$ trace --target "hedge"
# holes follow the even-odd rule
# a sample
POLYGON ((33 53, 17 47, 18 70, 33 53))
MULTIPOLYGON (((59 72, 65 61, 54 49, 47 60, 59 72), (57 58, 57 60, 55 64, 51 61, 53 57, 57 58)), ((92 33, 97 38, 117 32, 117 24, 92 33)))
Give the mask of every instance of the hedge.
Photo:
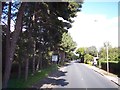
MULTIPOLYGON (((117 61, 109 61, 109 72, 116 74, 120 76, 120 60, 119 62, 117 61)), ((98 63, 101 63, 101 69, 103 69, 107 71, 107 61, 102 61, 98 63)))

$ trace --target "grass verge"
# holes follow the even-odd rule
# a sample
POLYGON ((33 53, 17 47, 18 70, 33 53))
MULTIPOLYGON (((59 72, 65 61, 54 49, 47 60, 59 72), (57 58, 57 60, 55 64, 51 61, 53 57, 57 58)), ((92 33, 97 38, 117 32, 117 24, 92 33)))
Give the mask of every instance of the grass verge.
POLYGON ((55 70, 57 70, 57 65, 53 65, 47 68, 43 69, 42 70, 37 72, 33 75, 30 74, 28 77, 28 80, 26 81, 23 79, 17 79, 13 78, 9 80, 8 88, 29 88, 30 87, 35 83, 48 76, 48 74, 55 70))

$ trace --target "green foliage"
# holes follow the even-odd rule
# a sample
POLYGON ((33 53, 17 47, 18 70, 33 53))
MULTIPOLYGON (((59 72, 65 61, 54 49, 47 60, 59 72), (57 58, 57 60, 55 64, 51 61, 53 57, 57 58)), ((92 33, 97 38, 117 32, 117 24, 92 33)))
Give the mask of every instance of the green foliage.
POLYGON ((106 56, 106 51, 104 47, 102 47, 99 52, 99 57, 101 58, 105 58, 106 56))
POLYGON ((109 55, 110 61, 118 61, 118 48, 109 48, 109 55))
POLYGON ((73 40, 69 33, 63 33, 62 37, 61 46, 63 48, 60 48, 66 52, 70 52, 75 50, 76 46, 76 44, 73 40))
POLYGON ((28 2, 27 4, 23 18, 23 26, 25 30, 26 31, 21 32, 18 43, 15 56, 17 59, 17 60, 21 61, 21 59, 19 58, 23 57, 23 59, 25 55, 29 55, 32 58, 34 54, 35 53, 35 55, 38 59, 42 58, 38 56, 41 54, 44 55, 42 59, 46 59, 49 60, 51 56, 50 54, 49 56, 49 52, 53 51, 57 49, 59 49, 59 45, 61 44, 62 49, 66 52, 68 57, 72 56, 71 55, 70 53, 76 48, 76 43, 74 42, 73 41, 71 36, 67 33, 65 33, 69 27, 70 29, 71 25, 71 17, 75 17, 76 12, 80 11, 77 9, 80 7, 80 3, 71 3, 67 2, 63 3, 57 3, 49 2, 51 3, 46 2, 42 3, 28 2), (62 21, 63 20, 59 20, 58 17, 64 18, 63 19, 68 21, 67 23, 62 21), (33 48, 34 42, 35 41, 36 43, 35 52, 34 52, 33 48), (71 8, 68 6, 72 6, 71 8), (24 55, 21 54, 25 53, 24 54, 24 55), (34 20, 33 18, 34 16, 34 20), (68 28, 66 29, 64 28, 68 28), (62 45, 61 43, 62 41, 62 45), (32 49, 29 49, 30 48, 32 49), (45 54, 42 54, 43 53, 45 54))
POLYGON ((93 56, 97 56, 97 50, 95 46, 92 46, 87 48, 83 47, 79 48, 76 50, 76 54, 79 54, 79 58, 80 58, 86 63, 87 63, 91 64, 91 60, 93 60, 93 56))
POLYGON ((97 52, 98 52, 96 47, 95 46, 91 46, 91 47, 86 48, 86 53, 92 55, 93 56, 97 56, 97 52))
MULTIPOLYGON (((66 53, 69 58, 70 58, 73 56, 72 52, 76 47, 76 43, 72 40, 71 36, 66 32, 68 32, 67 29, 71 28, 72 18, 76 17, 76 14, 79 10, 80 12, 81 4, 83 3, 71 2, 26 2, 25 5, 25 11, 24 9, 23 13, 19 13, 18 15, 22 15, 21 18, 23 18, 21 23, 20 23, 22 27, 16 27, 17 29, 22 28, 21 32, 19 33, 20 32, 14 33, 17 31, 10 32, 11 34, 10 36, 12 42, 12 38, 11 37, 14 35, 16 39, 16 41, 18 40, 17 44, 13 45, 16 50, 14 54, 13 52, 14 57, 10 57, 14 59, 14 61, 19 63, 19 65, 22 64, 21 70, 24 71, 23 68, 25 68, 26 64, 24 63, 26 59, 29 60, 29 66, 31 65, 31 62, 35 69, 36 60, 37 61, 44 61, 42 64, 42 62, 39 64, 46 66, 48 66, 48 62, 50 59, 51 55, 50 51, 51 52, 55 50, 59 50, 62 46, 62 48, 66 53), (60 17, 67 21, 68 22, 65 22, 61 20, 57 19, 60 17), (32 59, 34 62, 32 63, 32 59)), ((19 10, 18 8, 25 2, 12 2, 12 6, 13 4, 11 11, 12 12, 11 15, 12 18, 15 22, 16 24, 17 17, 18 19, 17 14, 19 10)), ((8 8, 5 4, 5 7, 1 9, 7 13, 3 13, 2 21, 5 23, 6 23, 8 17, 7 12, 8 14, 8 8)), ((6 29, 4 29, 3 34, 3 42, 5 45, 6 35, 6 29)), ((5 68, 8 65, 4 65, 5 68)), ((27 67, 28 68, 30 69, 30 67, 27 67)), ((5 56, 5 51, 4 54, 5 56)))
MULTIPOLYGON (((119 61, 119 55, 118 48, 114 47, 116 48, 109 47, 108 49, 108 53, 109 61, 119 61)), ((99 53, 99 57, 101 58, 105 58, 103 59, 106 60, 106 49, 102 47, 99 53)))
POLYGON ((73 56, 73 60, 75 60, 79 59, 79 56, 75 55, 74 53, 73 56))
MULTIPOLYGON (((108 61, 111 63, 118 63, 118 61, 108 61)), ((107 61, 101 61, 101 63, 107 63, 107 61)))
POLYGON ((100 60, 102 57, 105 61, 107 58, 107 49, 106 51, 107 47, 106 49, 106 44, 108 45, 108 55, 109 61, 119 61, 120 60, 119 57, 119 48, 115 47, 114 48, 108 43, 110 42, 106 43, 104 43, 104 45, 105 47, 102 47, 99 52, 99 56, 100 60))
POLYGON ((89 54, 87 54, 83 57, 85 58, 85 63, 87 63, 93 60, 93 56, 89 54))
POLYGON ((74 55, 73 51, 76 49, 76 41, 75 43, 69 33, 65 33, 67 32, 63 33, 61 42, 60 47, 61 47, 60 50, 64 51, 66 55, 67 60, 68 59, 72 59, 74 55))
POLYGON ((85 48, 83 46, 82 48, 78 48, 76 51, 76 54, 79 54, 79 57, 83 56, 84 54, 85 56, 85 48))
MULTIPOLYGON (((101 65, 102 63, 106 64, 107 63, 107 60, 103 58, 101 58, 98 60, 98 64, 101 69, 101 65)), ((116 63, 116 64, 120 61, 108 61, 110 63, 116 63)))
POLYGON ((72 60, 76 60, 80 57, 76 56, 73 52, 71 52, 67 54, 67 59, 72 60))

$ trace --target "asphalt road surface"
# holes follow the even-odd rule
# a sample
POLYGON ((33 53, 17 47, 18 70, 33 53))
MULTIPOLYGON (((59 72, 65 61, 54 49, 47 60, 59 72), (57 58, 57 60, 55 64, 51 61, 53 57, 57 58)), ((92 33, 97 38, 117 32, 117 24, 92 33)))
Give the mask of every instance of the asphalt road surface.
POLYGON ((60 68, 61 75, 55 79, 59 81, 55 83, 60 83, 54 87, 57 88, 118 88, 118 86, 116 84, 109 80, 105 77, 91 69, 84 65, 85 64, 72 62, 70 64, 64 67, 60 68))

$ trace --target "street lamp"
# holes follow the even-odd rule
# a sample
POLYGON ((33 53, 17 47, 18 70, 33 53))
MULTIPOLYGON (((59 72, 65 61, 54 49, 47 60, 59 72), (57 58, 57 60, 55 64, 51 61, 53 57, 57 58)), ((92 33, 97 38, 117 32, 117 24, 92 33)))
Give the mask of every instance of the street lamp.
POLYGON ((107 72, 109 72, 109 68, 108 57, 108 52, 109 42, 105 42, 104 45, 106 47, 107 59, 107 72))

